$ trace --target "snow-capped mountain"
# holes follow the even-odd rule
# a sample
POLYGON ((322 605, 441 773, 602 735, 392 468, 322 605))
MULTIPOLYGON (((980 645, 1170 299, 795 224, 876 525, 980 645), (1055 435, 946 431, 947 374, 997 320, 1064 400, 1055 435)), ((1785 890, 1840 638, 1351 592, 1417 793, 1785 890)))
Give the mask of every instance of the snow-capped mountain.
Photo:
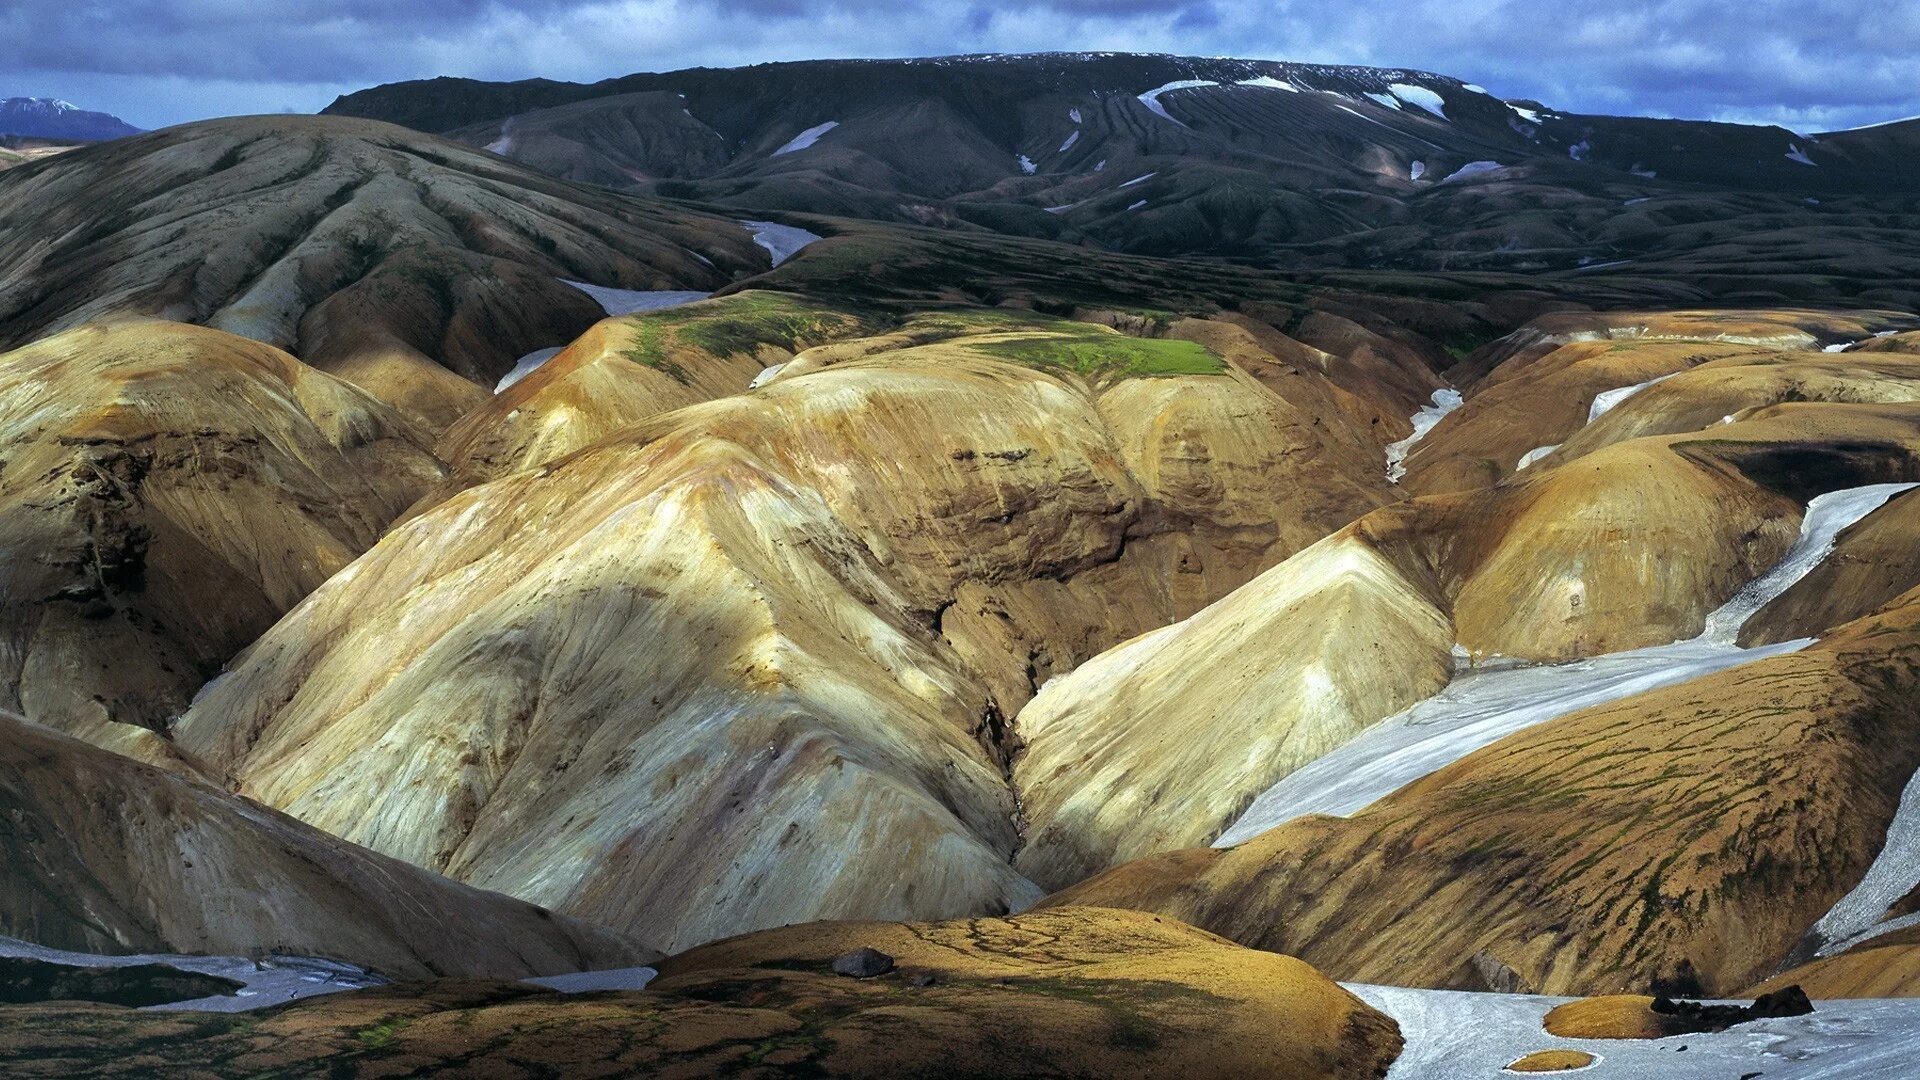
POLYGON ((57 98, 13 97, 0 100, 0 136, 12 136, 76 142, 98 142, 140 133, 139 129, 110 114, 84 109, 72 103, 57 98))

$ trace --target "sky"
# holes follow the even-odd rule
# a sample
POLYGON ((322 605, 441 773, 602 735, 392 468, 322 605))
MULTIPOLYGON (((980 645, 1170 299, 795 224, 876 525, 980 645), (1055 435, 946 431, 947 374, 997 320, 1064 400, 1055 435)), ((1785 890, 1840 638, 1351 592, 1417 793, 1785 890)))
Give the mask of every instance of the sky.
POLYGON ((1920 2, 1910 0, 1240 0, 496 0, 8 0, 0 8, 0 96, 57 96, 149 128, 217 115, 319 110, 339 94, 384 82, 446 74, 488 79, 548 78, 587 81, 636 72, 800 59, 945 55, 970 52, 1133 51, 1409 67, 1452 75, 1508 98, 1535 98, 1562 110, 1775 123, 1809 133, 1920 115, 1920 2))

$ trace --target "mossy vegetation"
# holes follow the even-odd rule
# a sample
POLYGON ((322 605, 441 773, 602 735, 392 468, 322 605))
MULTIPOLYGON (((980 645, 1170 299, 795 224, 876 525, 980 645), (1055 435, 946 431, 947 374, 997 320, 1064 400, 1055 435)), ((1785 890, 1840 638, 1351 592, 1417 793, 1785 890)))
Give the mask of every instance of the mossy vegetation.
POLYGON ((1180 340, 1135 338, 1086 326, 1085 332, 1014 338, 980 343, 973 347, 989 355, 1042 369, 1064 369, 1088 378, 1114 380, 1129 378, 1226 374, 1225 360, 1197 343, 1180 340))

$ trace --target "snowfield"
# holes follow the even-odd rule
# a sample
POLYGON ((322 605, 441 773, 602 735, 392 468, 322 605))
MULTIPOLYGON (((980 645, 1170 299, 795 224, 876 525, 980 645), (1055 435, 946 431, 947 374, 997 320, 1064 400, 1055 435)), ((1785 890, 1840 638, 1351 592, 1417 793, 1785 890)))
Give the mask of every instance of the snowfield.
POLYGON ((1449 120, 1444 110, 1444 100, 1440 94, 1427 88, 1405 83, 1394 83, 1389 86, 1389 92, 1401 101, 1418 107, 1443 120, 1449 120))
POLYGON ((6 937, 0 937, 0 957, 27 959, 76 967, 119 968, 155 963, 187 972, 231 979, 246 984, 231 996, 218 996, 147 1007, 153 1011, 238 1012, 279 1005, 298 999, 386 984, 387 980, 354 966, 318 958, 270 956, 259 961, 232 956, 192 956, 168 954, 106 955, 57 950, 6 937))
POLYGON ((1388 1080, 1473 1080, 1514 1076, 1503 1067, 1526 1053, 1549 1048, 1577 1049, 1595 1056, 1597 1063, 1578 1071, 1546 1075, 1576 1076, 1584 1080, 1730 1080, 1757 1076, 1769 1080, 1907 1080, 1920 1074, 1920 999, 1863 999, 1819 1002, 1810 1015, 1750 1022, 1720 1033, 1698 1033, 1655 1040, 1590 1040, 1555 1038, 1543 1029, 1544 1014, 1567 998, 1343 984, 1349 991, 1396 1019, 1407 1045, 1387 1074, 1388 1080))
POLYGON ((1177 90, 1219 86, 1217 82, 1206 80, 1182 80, 1168 83, 1138 95, 1138 100, 1150 110, 1159 116, 1182 127, 1188 126, 1173 117, 1159 101, 1160 95, 1177 90))
POLYGON ((810 148, 824 135, 838 126, 839 122, 830 120, 802 131, 773 152, 770 156, 780 156, 810 148))
POLYGON ((755 221, 748 220, 739 222, 752 232, 755 243, 770 253, 773 267, 777 267, 809 245, 822 239, 819 235, 803 229, 767 221, 755 221))
POLYGON ((1404 462, 1415 446, 1447 415, 1461 406, 1465 402, 1460 392, 1449 387, 1434 391, 1430 404, 1419 409, 1410 419, 1414 430, 1409 436, 1386 446, 1386 466, 1388 479, 1397 484, 1405 475, 1404 462))

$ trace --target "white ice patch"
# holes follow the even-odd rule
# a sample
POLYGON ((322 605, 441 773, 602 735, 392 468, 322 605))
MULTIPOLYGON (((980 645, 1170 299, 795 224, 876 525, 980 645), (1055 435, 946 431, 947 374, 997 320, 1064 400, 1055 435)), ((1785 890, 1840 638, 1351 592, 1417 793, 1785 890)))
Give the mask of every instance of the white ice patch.
POLYGON ((1387 1073, 1387 1080, 1435 1080, 1511 1076, 1504 1067, 1524 1054, 1548 1047, 1582 1050, 1598 1059, 1593 1066, 1561 1074, 1586 1080, 1726 1080, 1761 1075, 1767 1080, 1907 1080, 1920 1074, 1920 998, 1821 1001, 1814 1013, 1797 1017, 1751 1021, 1718 1033, 1697 1033, 1652 1040, 1594 1040, 1551 1037, 1542 1032, 1545 1013, 1570 998, 1401 988, 1348 983, 1341 985, 1373 1007, 1395 1018, 1406 1045, 1387 1073))
POLYGON ((809 245, 823 238, 807 230, 768 221, 741 221, 740 223, 752 232, 755 243, 769 252, 773 266, 777 267, 809 245))
POLYGON ((1104 171, 1107 163, 1107 159, 1102 159, 1093 167, 1096 173, 1104 171))
POLYGON ((1118 187, 1123 188, 1131 187, 1157 176, 1157 170, 1134 178, 1123 183, 1118 187))
POLYGON ((1044 208, 1047 213, 1057 215, 1067 213, 1081 204, 1077 202, 1058 206, 1044 208))
POLYGON ((1034 175, 1037 171, 1037 165, 1026 155, 1022 154, 1017 156, 1016 161, 1018 166, 1022 173, 1029 175, 1034 175))
POLYGON ((497 395, 525 378, 561 352, 565 347, 549 347, 532 352, 520 358, 513 367, 496 385, 494 392, 497 395))
POLYGON ((830 120, 802 131, 773 152, 770 156, 779 156, 804 150, 810 148, 823 136, 838 126, 839 122, 830 120))
POLYGON ((1068 115, 1071 121, 1076 125, 1083 122, 1083 115, 1079 108, 1069 108, 1068 115))
MULTIPOLYGON (((1305 814, 1349 815, 1503 737, 1571 713, 1808 646, 1812 638, 1746 649, 1734 643, 1744 622, 1816 567, 1831 551, 1837 535, 1912 484, 1882 484, 1827 493, 1809 502, 1798 540, 1777 566, 1742 589, 1706 619, 1701 634, 1690 640, 1553 665, 1481 670, 1460 675, 1439 693, 1365 730, 1360 736, 1285 777, 1261 794, 1213 846, 1233 846, 1305 814)), ((1920 878, 1920 857, 1912 870, 1920 878)))
POLYGON ((1409 436, 1386 446, 1386 475, 1391 482, 1398 483, 1405 475, 1405 460, 1415 446, 1447 415, 1462 405, 1464 400, 1460 392, 1450 388, 1434 390, 1430 405, 1423 406, 1409 418, 1414 430, 1409 436))
POLYGON ((1138 100, 1150 110, 1161 117, 1183 127, 1188 126, 1173 117, 1159 101, 1160 96, 1170 91, 1218 86, 1217 82, 1206 80, 1180 80, 1163 85, 1138 95, 1138 100))
POLYGON ((1551 444, 1534 448, 1523 455, 1516 464, 1516 471, 1525 470, 1558 449, 1560 444, 1551 444))
POLYGON ((1058 149, 1057 153, 1064 153, 1074 146, 1080 136, 1080 131, 1075 130, 1065 139, 1058 149))
POLYGON ((1791 161, 1810 166, 1817 166, 1817 163, 1810 159, 1798 144, 1790 144, 1790 149, 1784 156, 1791 161))
POLYGON ((787 363, 782 363, 763 368, 750 383, 749 390, 760 388, 774 379, 785 367, 787 363))
POLYGON ((555 990, 564 994, 626 990, 643 990, 659 973, 652 967, 620 968, 524 979, 520 982, 555 990))
POLYGON ((1672 378, 1681 372, 1674 372, 1643 382, 1603 392, 1597 395, 1590 404, 1587 422, 1591 423, 1643 390, 1672 378))
POLYGON ((1126 209, 1128 212, 1135 211, 1147 205, 1148 200, 1142 199, 1129 205, 1126 209))
POLYGON ((1624 206, 1635 206, 1650 201, 1653 197, 1647 196, 1645 197, 1636 197, 1625 200, 1622 204, 1624 206))
POLYGON ((52 949, 8 937, 0 937, 0 957, 20 958, 78 967, 115 968, 155 963, 187 972, 231 979, 245 985, 235 993, 147 1007, 150 1011, 240 1012, 282 1004, 299 999, 386 984, 385 979, 352 965, 317 958, 270 956, 259 961, 238 957, 161 954, 107 955, 52 949))
POLYGON ((1425 174, 1426 168, 1424 161, 1413 161, 1410 165, 1409 173, 1412 180, 1419 180, 1425 174))
POLYGON ((1428 88, 1402 83, 1394 83, 1389 86, 1389 91, 1400 100, 1418 107, 1444 120, 1449 119, 1444 110, 1444 99, 1440 94, 1428 88))
POLYGON ((628 290, 594 285, 563 279, 563 283, 588 294, 599 303, 608 316, 617 316, 678 306, 704 299, 712 295, 706 292, 673 290, 628 290))
POLYGON ((1386 107, 1396 110, 1401 110, 1400 101, 1392 95, 1368 92, 1365 96, 1386 107))
POLYGON ((1457 179, 1486 173, 1497 170, 1503 167, 1500 162, 1489 160, 1469 162, 1443 179, 1443 183, 1457 179))
POLYGON ((1261 76, 1255 78, 1237 81, 1236 85, 1250 87, 1269 89, 1293 93, 1300 93, 1300 88, 1292 83, 1276 79, 1269 76, 1261 76))

